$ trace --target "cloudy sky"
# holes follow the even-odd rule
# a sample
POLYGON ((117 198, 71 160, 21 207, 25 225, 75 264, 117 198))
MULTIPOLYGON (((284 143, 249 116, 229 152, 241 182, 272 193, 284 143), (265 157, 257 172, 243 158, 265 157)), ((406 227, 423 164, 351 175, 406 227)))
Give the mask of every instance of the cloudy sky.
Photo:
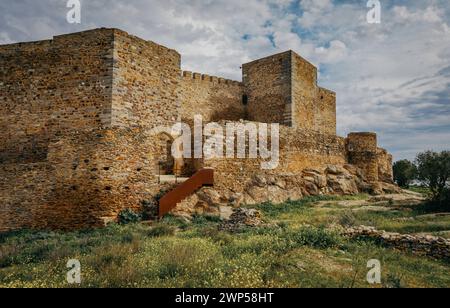
POLYGON ((337 92, 338 100, 338 131, 342 136, 351 131, 375 131, 379 133, 380 145, 390 150, 396 159, 413 158, 417 152, 428 149, 441 150, 450 148, 450 0, 380 0, 382 8, 381 24, 367 24, 367 0, 135 0, 82 0, 82 23, 78 25, 66 23, 67 0, 0 0, 0 44, 47 39, 54 35, 101 27, 114 27, 178 50, 183 56, 183 69, 191 70, 241 80, 240 67, 242 63, 278 52, 292 49, 318 66, 320 84, 337 92))

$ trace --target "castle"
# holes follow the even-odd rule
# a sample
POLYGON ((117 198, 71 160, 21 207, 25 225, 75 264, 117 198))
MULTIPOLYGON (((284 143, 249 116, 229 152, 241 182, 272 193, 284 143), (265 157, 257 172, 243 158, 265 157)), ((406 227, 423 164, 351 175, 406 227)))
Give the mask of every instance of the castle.
POLYGON ((161 174, 174 174, 187 177, 204 168, 215 169, 214 191, 192 201, 194 207, 208 203, 255 203, 266 200, 275 202, 317 194, 350 194, 365 191, 379 193, 392 189, 392 156, 378 146, 376 133, 352 133, 346 138, 336 136, 336 93, 317 86, 317 69, 294 52, 289 51, 244 64, 242 82, 195 73, 181 71, 181 56, 175 50, 132 36, 121 30, 103 28, 94 30, 59 36, 49 40, 0 46, 0 217, 0 231, 19 229, 78 229, 101 226, 115 219, 120 211, 129 208, 138 211, 143 201, 153 199, 165 184, 161 183, 161 174), (260 159, 186 159, 175 163, 168 150, 175 136, 153 132, 156 127, 169 126, 180 121, 191 123, 195 114, 202 114, 204 121, 235 122, 280 123, 280 162, 276 170, 260 170, 260 159))

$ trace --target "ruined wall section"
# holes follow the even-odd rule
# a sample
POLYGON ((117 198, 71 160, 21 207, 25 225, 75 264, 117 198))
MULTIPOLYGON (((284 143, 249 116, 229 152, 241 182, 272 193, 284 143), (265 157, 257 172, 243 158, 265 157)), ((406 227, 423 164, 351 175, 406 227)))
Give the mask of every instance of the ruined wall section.
MULTIPOLYGON (((225 191, 230 190, 236 192, 240 192, 253 181, 255 174, 283 176, 283 175, 296 176, 300 176, 305 169, 313 169, 324 170, 329 165, 344 165, 348 163, 346 144, 346 139, 338 136, 321 134, 311 130, 296 129, 284 126, 280 126, 280 156, 278 168, 271 170, 263 170, 260 164, 264 161, 260 158, 252 159, 248 158, 244 159, 230 159, 224 158, 203 160, 203 167, 215 168, 215 186, 218 190, 225 191)), ((235 147, 237 144, 237 140, 236 136, 225 136, 229 139, 234 139, 235 147)), ((243 122, 237 124, 254 124, 258 127, 260 123, 243 122)), ((226 123, 221 123, 225 131, 226 123)), ((270 140, 268 143, 270 148, 271 143, 270 140)))
POLYGON ((171 125, 178 120, 181 106, 179 97, 180 65, 181 58, 178 52, 155 43, 138 38, 119 30, 114 30, 114 63, 112 109, 112 126, 123 128, 137 126, 145 128, 152 128, 163 125, 171 125))
POLYGON ((349 157, 349 162, 364 170, 367 180, 371 182, 376 182, 379 180, 378 159, 378 154, 377 137, 376 133, 352 133, 348 135, 347 142, 347 149, 349 157))
POLYGON ((393 166, 393 156, 384 149, 380 148, 377 149, 378 168, 379 180, 383 182, 390 183, 394 183, 393 166))
POLYGON ((112 71, 113 53, 113 30, 100 29, 67 35, 57 36, 51 40, 0 46, 0 141, 0 163, 31 163, 45 160, 50 139, 73 130, 85 130, 108 127, 111 122, 112 71))
POLYGON ((292 59, 290 51, 247 63, 243 65, 243 81, 248 99, 248 120, 257 122, 270 123, 278 123, 291 126, 292 122, 292 107, 291 86, 292 72, 291 65, 292 59))
POLYGON ((195 115, 201 115, 206 122, 216 122, 223 120, 237 121, 246 118, 246 107, 243 103, 243 99, 244 91, 242 83, 213 76, 186 71, 182 72, 180 87, 181 105, 181 117, 183 122, 187 123, 191 123, 195 115))
POLYGON ((282 172, 293 172, 298 173, 309 168, 321 169, 328 165, 346 165, 348 161, 345 138, 330 134, 325 134, 312 130, 282 128, 280 139, 280 150, 282 159, 280 166, 282 172))

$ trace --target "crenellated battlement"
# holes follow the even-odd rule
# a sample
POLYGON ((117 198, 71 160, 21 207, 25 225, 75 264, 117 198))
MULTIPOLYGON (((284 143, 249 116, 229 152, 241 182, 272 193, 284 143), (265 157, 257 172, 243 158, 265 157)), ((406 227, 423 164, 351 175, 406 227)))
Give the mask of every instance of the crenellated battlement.
POLYGON ((212 76, 205 74, 195 72, 187 71, 182 71, 181 74, 183 80, 190 81, 210 82, 212 83, 228 85, 233 86, 240 86, 242 83, 238 81, 222 78, 223 77, 212 76))

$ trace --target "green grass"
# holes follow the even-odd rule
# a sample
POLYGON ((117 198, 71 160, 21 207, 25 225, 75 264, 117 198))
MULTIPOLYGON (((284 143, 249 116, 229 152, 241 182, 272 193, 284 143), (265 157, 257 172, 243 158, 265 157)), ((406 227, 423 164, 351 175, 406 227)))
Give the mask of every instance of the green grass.
POLYGON ((429 196, 431 194, 431 190, 427 187, 421 186, 410 186, 410 187, 406 189, 414 192, 419 193, 425 196, 429 196))
MULTIPOLYGON (((66 262, 70 259, 79 259, 82 267, 82 287, 297 287, 450 287, 450 265, 446 262, 400 252, 380 246, 373 242, 350 240, 339 235, 331 226, 341 223, 364 224, 399 232, 441 232, 450 229, 449 217, 422 217, 406 207, 404 211, 372 212, 357 207, 348 208, 332 204, 346 198, 320 197, 288 202, 281 205, 263 204, 257 207, 261 210, 268 225, 264 227, 245 230, 237 235, 218 230, 219 220, 213 217, 197 216, 190 224, 179 218, 170 216, 151 227, 141 224, 111 225, 105 229, 70 233, 25 231, 0 235, 0 287, 70 287, 66 282, 66 262), (371 259, 379 259, 382 264, 383 285, 371 286, 366 282, 367 262, 371 259), (331 205, 318 207, 319 201, 330 201, 331 205)), ((365 196, 358 196, 349 199, 358 200, 365 196)))

